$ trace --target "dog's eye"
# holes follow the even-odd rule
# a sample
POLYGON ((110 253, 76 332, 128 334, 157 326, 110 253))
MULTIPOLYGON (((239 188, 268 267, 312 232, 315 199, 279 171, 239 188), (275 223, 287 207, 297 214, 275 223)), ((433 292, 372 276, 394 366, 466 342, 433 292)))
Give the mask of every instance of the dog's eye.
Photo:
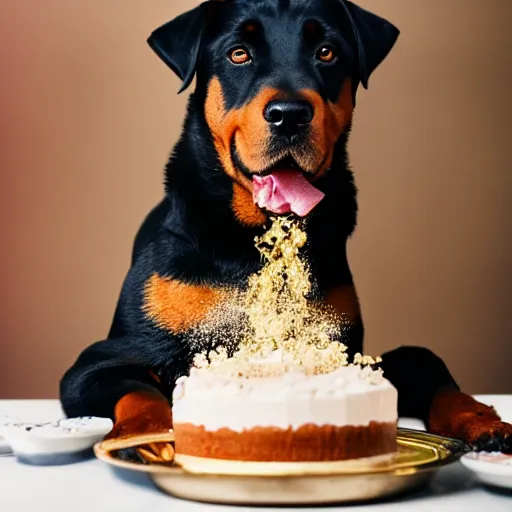
POLYGON ((317 53, 316 58, 322 62, 326 63, 330 63, 334 62, 336 58, 336 54, 334 48, 330 47, 332 46, 324 45, 326 46, 321 47, 319 51, 317 53))
POLYGON ((238 65, 247 63, 251 61, 251 57, 249 53, 244 47, 239 47, 234 49, 229 52, 229 58, 231 62, 238 65))

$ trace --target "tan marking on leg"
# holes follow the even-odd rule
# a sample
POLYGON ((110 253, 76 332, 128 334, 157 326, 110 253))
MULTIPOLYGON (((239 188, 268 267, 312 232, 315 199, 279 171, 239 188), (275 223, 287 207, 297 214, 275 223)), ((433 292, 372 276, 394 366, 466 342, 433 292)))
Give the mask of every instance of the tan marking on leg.
POLYGON ((154 274, 148 280, 145 284, 143 310, 147 317, 160 327, 175 333, 184 332, 201 322, 218 303, 222 295, 221 291, 205 286, 189 284, 154 274))

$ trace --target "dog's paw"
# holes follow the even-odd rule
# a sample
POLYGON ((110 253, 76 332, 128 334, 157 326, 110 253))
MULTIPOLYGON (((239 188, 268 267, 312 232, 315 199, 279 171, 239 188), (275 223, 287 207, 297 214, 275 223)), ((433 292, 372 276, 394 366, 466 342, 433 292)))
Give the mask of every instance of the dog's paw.
POLYGON ((500 417, 494 408, 479 402, 472 397, 457 390, 446 390, 439 393, 434 399, 430 413, 429 424, 429 429, 432 433, 463 440, 476 451, 512 453, 512 425, 501 421, 500 417))
MULTIPOLYGON (((162 434, 167 434, 173 425, 165 419, 160 418, 157 420, 154 415, 144 415, 144 414, 115 424, 112 430, 105 438, 105 440, 120 440, 129 439, 143 435, 162 434)), ((123 449, 116 451, 116 456, 120 459, 126 461, 146 464, 151 463, 169 463, 173 461, 174 455, 174 448, 170 443, 164 442, 151 443, 134 448, 123 449)))
MULTIPOLYGON (((160 434, 167 434, 172 427, 172 424, 165 421, 155 421, 155 417, 142 415, 115 424, 113 429, 105 438, 105 440, 120 440, 129 439, 143 435, 160 434)), ((151 463, 169 463, 173 461, 174 455, 174 448, 170 443, 162 442, 152 443, 138 447, 118 450, 116 454, 119 459, 126 461, 146 464, 151 463)))
POLYGON ((115 410, 115 416, 116 420, 112 430, 105 438, 106 440, 113 439, 124 439, 136 437, 149 434, 161 434, 168 433, 172 428, 172 413, 170 405, 166 399, 158 393, 138 392, 125 395, 117 404, 115 410))
POLYGON ((512 454, 512 425, 501 421, 490 422, 483 422, 479 423, 477 418, 474 423, 468 427, 468 442, 476 451, 495 452, 501 452, 507 454, 512 454))
POLYGON ((140 413, 142 414, 124 420, 116 421, 111 431, 105 436, 105 440, 122 439, 127 439, 150 434, 167 434, 172 428, 172 419, 169 418, 162 414, 162 416, 149 413, 140 413))
MULTIPOLYGON (((111 431, 105 436, 105 440, 112 440, 123 441, 149 435, 168 434, 172 428, 172 413, 169 403, 160 395, 153 393, 132 393, 122 398, 116 406, 116 421, 111 431)), ((169 442, 156 442, 142 445, 135 448, 117 450, 116 455, 119 459, 131 462, 144 463, 167 463, 172 462, 174 455, 174 448, 169 442)))

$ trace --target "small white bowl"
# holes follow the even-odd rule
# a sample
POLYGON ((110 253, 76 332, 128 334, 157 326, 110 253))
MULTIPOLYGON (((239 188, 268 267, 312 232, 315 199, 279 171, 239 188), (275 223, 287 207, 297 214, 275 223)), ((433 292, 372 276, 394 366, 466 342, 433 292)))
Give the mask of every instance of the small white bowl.
POLYGON ((474 472, 479 480, 486 485, 494 487, 499 487, 508 489, 512 489, 512 455, 506 455, 499 453, 469 453, 461 458, 461 463, 470 470, 474 472))
POLYGON ((19 462, 35 465, 59 465, 72 463, 91 456, 93 445, 102 440, 111 429, 113 425, 110 419, 90 417, 86 418, 78 418, 64 419, 56 422, 41 424, 22 422, 8 423, 0 426, 0 434, 10 447, 19 462))

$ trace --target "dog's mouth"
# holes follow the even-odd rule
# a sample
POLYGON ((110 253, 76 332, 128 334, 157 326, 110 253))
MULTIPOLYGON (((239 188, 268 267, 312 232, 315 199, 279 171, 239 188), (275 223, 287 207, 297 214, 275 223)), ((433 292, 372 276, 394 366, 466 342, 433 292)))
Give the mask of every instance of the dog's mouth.
POLYGON ((277 214, 295 213, 301 217, 308 215, 324 197, 324 194, 310 183, 315 177, 315 173, 308 172, 300 167, 296 160, 290 155, 281 158, 264 170, 253 172, 245 166, 238 154, 233 143, 231 149, 233 163, 249 182, 249 186, 252 191, 254 202, 261 208, 277 214))
POLYGON ((241 169, 245 176, 251 179, 256 175, 262 177, 268 176, 275 173, 280 171, 287 170, 299 172, 307 177, 308 175, 312 178, 313 176, 309 173, 300 167, 300 166, 292 156, 290 155, 284 157, 279 160, 274 164, 267 168, 262 171, 256 172, 251 172, 247 169, 241 169))
POLYGON ((282 171, 293 171, 301 174, 309 181, 314 181, 316 173, 303 169, 292 155, 288 154, 278 160, 263 170, 253 171, 248 168, 243 162, 239 155, 234 142, 231 145, 231 157, 234 165, 247 179, 252 181, 254 177, 266 177, 282 171))

